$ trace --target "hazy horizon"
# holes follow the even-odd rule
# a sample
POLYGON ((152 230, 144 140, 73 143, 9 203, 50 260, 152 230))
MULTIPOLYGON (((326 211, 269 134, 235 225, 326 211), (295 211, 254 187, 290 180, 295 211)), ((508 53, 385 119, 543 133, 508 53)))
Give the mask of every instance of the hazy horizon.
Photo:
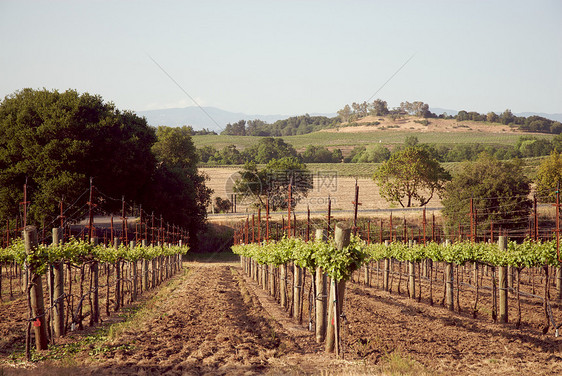
POLYGON ((347 104, 380 98, 395 108, 402 101, 423 101, 433 107, 482 112, 510 110, 514 112, 562 113, 562 31, 558 19, 562 12, 562 2, 553 0, 525 1, 388 1, 235 1, 82 1, 19 1, 5 0, 0 3, 0 26, 2 46, 0 93, 2 97, 26 87, 63 90, 70 89, 97 94, 124 110, 140 111, 201 105, 250 114, 333 113, 347 104))

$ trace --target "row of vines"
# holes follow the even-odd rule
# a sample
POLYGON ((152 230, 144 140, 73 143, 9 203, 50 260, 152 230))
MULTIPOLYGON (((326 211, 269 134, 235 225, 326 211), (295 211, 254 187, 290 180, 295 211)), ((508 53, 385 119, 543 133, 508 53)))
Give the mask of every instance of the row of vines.
POLYGON ((371 287, 374 275, 384 290, 392 292, 392 286, 397 284, 399 294, 403 277, 407 294, 413 299, 421 300, 421 288, 425 287, 429 304, 434 304, 434 297, 443 292, 441 303, 453 311, 455 307, 460 311, 459 295, 462 288, 474 291, 472 304, 469 308, 475 318, 480 310, 479 305, 485 295, 491 306, 492 319, 508 323, 508 300, 512 300, 517 308, 517 326, 521 325, 521 297, 540 299, 544 315, 544 333, 552 326, 558 336, 560 306, 557 310, 552 307, 550 287, 556 286, 555 300, 562 299, 562 275, 557 253, 556 241, 533 241, 529 240, 519 243, 501 237, 499 244, 489 243, 476 243, 469 241, 417 244, 413 241, 369 244, 357 237, 352 236, 348 246, 338 248, 334 239, 325 240, 326 231, 317 230, 317 239, 323 237, 324 241, 306 241, 296 238, 284 238, 278 241, 236 245, 232 250, 241 256, 242 268, 263 287, 268 289, 293 316, 302 320, 303 289, 302 270, 308 271, 314 282, 313 302, 309 302, 309 307, 317 312, 311 318, 310 326, 316 328, 316 339, 321 342, 325 337, 323 322, 329 322, 328 329, 337 323, 332 319, 325 318, 332 308, 318 315, 318 307, 327 296, 318 277, 325 274, 333 281, 332 286, 340 288, 340 293, 332 298, 343 303, 345 280, 361 281, 371 287), (532 283, 532 291, 523 291, 521 287, 525 274, 532 283), (536 277, 542 284, 541 294, 534 289, 536 277), (294 293, 288 291, 288 283, 294 287, 294 293), (287 277, 290 273, 293 277, 290 282, 287 277), (293 300, 287 303, 287 297, 293 300))
POLYGON ((26 351, 29 358, 32 326, 37 350, 46 349, 49 343, 55 343, 55 338, 63 336, 69 331, 83 328, 85 320, 92 326, 108 318, 112 311, 118 312, 123 306, 136 300, 142 292, 156 287, 181 269, 181 257, 188 251, 188 247, 166 244, 155 246, 137 245, 133 242, 123 245, 117 237, 114 241, 114 246, 98 245, 97 238, 93 237, 90 242, 72 238, 62 244, 62 230, 53 228, 53 243, 49 246, 37 244, 37 233, 35 227, 29 226, 24 231, 24 239, 15 241, 8 247, 0 249, 0 300, 14 302, 22 298, 27 299, 28 317, 22 317, 21 322, 27 322, 26 333, 26 351))

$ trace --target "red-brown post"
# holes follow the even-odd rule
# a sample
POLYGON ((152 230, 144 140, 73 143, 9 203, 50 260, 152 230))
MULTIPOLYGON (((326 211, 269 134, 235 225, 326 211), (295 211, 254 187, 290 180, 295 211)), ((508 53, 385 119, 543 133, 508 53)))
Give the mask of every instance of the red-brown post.
POLYGON ((538 227, 538 221, 537 202, 537 198, 535 194, 533 199, 534 223, 534 240, 537 241, 538 241, 538 232, 539 234, 538 227))
POLYGON ((404 216, 403 223, 404 221, 403 226, 404 226, 403 233, 403 242, 407 243, 406 242, 408 241, 407 236, 407 222, 404 216))
POLYGON ((152 212, 151 215, 151 243, 154 247, 155 243, 154 241, 155 237, 154 231, 155 229, 155 224, 154 220, 155 220, 154 212, 152 212))
MULTIPOLYGON (((31 310, 32 317, 34 318, 33 323, 35 338, 36 350, 45 350, 48 348, 47 329, 47 323, 45 315, 43 292, 41 275, 36 274, 35 266, 31 263, 30 268, 30 284, 28 288, 29 303, 31 310)), ((33 226, 26 226, 23 232, 26 252, 29 256, 37 251, 38 244, 37 237, 37 229, 33 226)))
POLYGON ((390 236, 389 241, 392 242, 393 240, 392 223, 392 213, 391 211, 389 225, 390 236))
POLYGON ((426 245, 426 209, 424 206, 423 211, 423 244, 426 245))
POLYGON ((287 236, 290 237, 291 237, 291 216, 292 196, 292 184, 289 184, 288 191, 288 221, 287 225, 288 227, 287 236))
POLYGON ((331 230, 331 199, 329 195, 328 198, 328 208, 327 225, 327 229, 328 237, 330 236, 331 230))
POLYGON ((249 219, 247 216, 245 226, 245 244, 248 244, 249 242, 249 219))
POLYGON ((310 238, 310 209, 308 204, 307 206, 307 219, 306 236, 306 241, 308 242, 310 238))
POLYGON ((470 203, 470 235, 471 241, 473 244, 475 240, 474 231, 474 212, 473 203, 473 199, 471 196, 470 203))
POLYGON ((360 205, 358 200, 359 194, 359 187, 357 183, 357 179, 356 178, 355 185, 355 200, 353 201, 354 207, 354 215, 353 230, 353 234, 356 235, 357 233, 357 223, 358 209, 358 205, 360 205))
POLYGON ((267 196, 266 201, 266 242, 268 242, 270 238, 270 232, 269 221, 270 217, 269 212, 269 199, 267 196))
POLYGON ((259 207, 258 210, 257 230, 257 242, 260 243, 261 241, 261 207, 259 207))
POLYGON ((252 214, 252 220, 251 224, 252 228, 251 234, 252 232, 252 238, 251 242, 254 243, 255 243, 255 216, 256 215, 252 214))

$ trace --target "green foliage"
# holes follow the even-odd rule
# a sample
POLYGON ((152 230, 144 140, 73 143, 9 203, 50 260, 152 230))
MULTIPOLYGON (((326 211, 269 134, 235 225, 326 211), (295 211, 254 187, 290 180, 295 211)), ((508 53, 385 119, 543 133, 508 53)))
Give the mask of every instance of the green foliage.
POLYGON ((356 163, 360 157, 362 153, 366 151, 366 146, 356 146, 353 148, 348 156, 344 158, 344 162, 347 163, 352 162, 356 163))
POLYGON ((364 250, 366 244, 358 238, 352 236, 349 246, 345 247, 341 250, 338 250, 333 242, 328 243, 320 242, 306 242, 297 238, 284 238, 277 242, 265 242, 261 244, 237 245, 232 247, 233 252, 242 256, 252 258, 261 264, 272 264, 276 266, 292 261, 299 267, 307 268, 311 273, 315 273, 315 268, 320 267, 331 277, 339 281, 349 279, 352 273, 362 265, 367 255, 364 250))
POLYGON ((306 163, 337 163, 341 162, 342 158, 342 154, 340 149, 336 149, 332 152, 326 148, 321 146, 308 145, 306 149, 302 154, 302 160, 306 163))
POLYGON ((397 152, 393 153, 389 160, 381 164, 381 165, 373 177, 380 190, 380 195, 388 201, 395 203, 399 203, 402 207, 411 207, 413 201, 418 201, 421 207, 431 200, 434 194, 442 191, 444 183, 450 178, 448 173, 440 166, 438 161, 432 157, 430 152, 427 148, 421 147, 408 147, 397 152))
POLYGON ((231 210, 232 206, 232 204, 230 200, 226 199, 222 199, 222 198, 217 196, 215 199, 214 210, 217 213, 227 213, 231 210))
POLYGON ((339 124, 339 119, 322 116, 311 116, 307 114, 299 116, 291 117, 285 119, 279 120, 272 124, 269 124, 261 120, 251 120, 247 122, 242 120, 233 124, 228 124, 221 135, 244 136, 265 136, 276 137, 307 134, 316 131, 327 128, 333 128, 339 124))
POLYGON ((208 146, 204 146, 201 148, 197 149, 198 158, 200 162, 207 163, 212 156, 214 156, 217 151, 213 146, 207 145, 208 146))
POLYGON ((354 155, 351 162, 356 163, 381 163, 386 161, 391 157, 391 153, 386 147, 381 144, 377 144, 373 145, 370 145, 366 147, 363 147, 363 151, 354 155))
POLYGON ((241 177, 236 183, 234 188, 235 192, 239 193, 247 199, 253 200, 255 205, 265 207, 265 203, 266 197, 269 201, 269 206, 271 210, 284 209, 288 207, 289 197, 288 192, 290 183, 292 186, 292 196, 291 207, 294 208, 298 202, 308 194, 313 185, 312 175, 305 164, 299 162, 296 158, 288 157, 284 158, 271 160, 263 169, 259 170, 254 162, 247 162, 241 172, 240 170, 241 177))
POLYGON ((147 125, 146 120, 130 112, 121 112, 110 103, 104 103, 101 97, 69 90, 62 93, 55 91, 24 89, 4 98, 0 105, 0 218, 5 218, 18 211, 19 202, 23 201, 22 187, 27 178, 29 189, 28 200, 32 202, 29 212, 30 222, 41 223, 44 218, 47 222, 54 218, 59 199, 64 196, 66 201, 73 203, 88 186, 90 176, 94 178, 94 183, 100 190, 113 197, 119 197, 124 194, 131 200, 140 201, 147 193, 147 185, 155 168, 155 159, 150 149, 156 138, 154 130, 147 125))
POLYGON ((245 136, 246 134, 246 130, 245 128, 246 122, 245 120, 241 120, 233 124, 227 124, 225 128, 221 133, 221 135, 230 135, 245 136))
POLYGON ((529 136, 521 136, 518 141, 515 147, 519 152, 521 156, 526 157, 535 157, 540 156, 547 155, 551 153, 554 147, 552 143, 547 140, 529 136))
POLYGON ((313 274, 317 267, 321 267, 330 277, 339 281, 349 279, 353 271, 357 270, 365 263, 387 259, 414 262, 418 263, 425 259, 462 265, 476 262, 493 266, 513 266, 517 268, 532 267, 540 267, 545 265, 558 266, 555 240, 547 242, 534 242, 527 239, 523 243, 509 242, 506 250, 500 250, 496 244, 486 243, 473 243, 469 241, 458 242, 447 246, 432 242, 426 245, 416 244, 411 247, 401 242, 394 242, 389 245, 376 243, 368 245, 356 237, 352 237, 349 246, 339 251, 333 242, 308 242, 295 238, 284 238, 277 242, 276 241, 233 246, 232 249, 235 254, 253 259, 260 264, 269 264, 277 266, 293 261, 297 266, 306 268, 313 274))
POLYGON ((187 228, 194 239, 197 231, 202 225, 210 195, 204 184, 204 177, 197 174, 196 165, 198 156, 191 138, 192 129, 188 127, 175 128, 161 127, 155 129, 148 126, 145 119, 127 111, 120 111, 111 103, 105 103, 101 97, 69 90, 62 93, 55 91, 24 89, 6 97, 0 104, 0 218, 10 218, 19 212, 19 204, 23 199, 23 186, 27 179, 29 208, 28 224, 50 223, 58 213, 59 202, 63 196, 64 203, 77 203, 80 196, 88 188, 90 177, 98 191, 104 194, 103 208, 97 209, 108 212, 119 211, 121 202, 106 198, 125 196, 128 202, 142 203, 145 211, 154 211, 163 215, 166 220, 187 228))
POLYGON ((454 229, 460 224, 464 226, 470 226, 470 198, 473 197, 473 207, 478 213, 478 223, 481 230, 489 227, 491 221, 504 228, 517 228, 526 225, 531 204, 528 198, 530 190, 529 179, 524 175, 521 163, 517 162, 503 162, 483 153, 476 162, 464 162, 460 167, 459 171, 446 186, 442 201, 444 206, 443 213, 446 218, 446 224, 450 229, 454 229))
POLYGON ((429 105, 424 103, 420 101, 416 101, 412 103, 407 101, 400 104, 400 110, 408 114, 421 117, 427 118, 433 116, 429 110, 429 105))
POLYGON ((259 164, 265 164, 273 160, 290 157, 297 157, 297 153, 295 149, 292 145, 288 144, 281 138, 266 137, 259 139, 258 143, 244 150, 243 154, 245 161, 252 161, 259 164))
POLYGON ((556 198, 556 194, 562 182, 562 156, 558 152, 553 152, 550 156, 542 161, 538 168, 538 172, 535 180, 536 186, 536 193, 540 202, 555 202, 556 198))
POLYGON ((338 111, 338 117, 340 121, 345 123, 352 122, 365 117, 369 115, 376 116, 386 116, 389 112, 387 102, 380 99, 377 99, 371 103, 364 102, 362 103, 354 103, 350 106, 346 104, 342 109, 338 111))
POLYGON ((188 127, 176 128, 160 126, 157 130, 157 140, 152 149, 159 163, 153 174, 153 178, 147 186, 149 193, 142 201, 147 210, 162 214, 167 220, 186 228, 190 234, 190 243, 194 246, 197 240, 197 233, 205 226, 206 208, 211 202, 211 190, 205 186, 206 176, 198 173, 196 166, 198 159, 197 151, 192 141, 188 127))
POLYGON ((152 151, 157 159, 171 168, 194 169, 198 161, 198 155, 191 138, 191 131, 187 126, 179 127, 171 127, 159 126, 156 131, 157 141, 152 147, 152 151))
POLYGON ((89 243, 75 239, 71 239, 62 245, 56 246, 47 246, 39 245, 31 254, 27 254, 22 240, 14 242, 10 247, 4 248, 0 248, 0 263, 6 263, 15 261, 21 265, 27 264, 36 274, 44 274, 48 266, 57 263, 70 263, 74 265, 80 265, 95 261, 106 263, 114 263, 118 261, 138 261, 144 259, 150 260, 156 257, 163 256, 169 256, 179 254, 186 254, 190 248, 184 246, 158 247, 151 246, 130 248, 122 245, 118 248, 106 247, 102 245, 94 246, 89 243))
POLYGON ((214 155, 209 157, 208 161, 211 163, 215 163, 221 165, 225 165, 240 164, 244 162, 244 158, 242 154, 236 147, 235 145, 231 144, 218 151, 215 152, 214 155))

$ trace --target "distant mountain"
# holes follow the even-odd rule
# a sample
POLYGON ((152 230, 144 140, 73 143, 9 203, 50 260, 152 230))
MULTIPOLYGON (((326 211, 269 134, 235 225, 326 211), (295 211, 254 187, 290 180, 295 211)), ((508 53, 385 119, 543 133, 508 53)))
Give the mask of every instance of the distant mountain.
MULTIPOLYGON (((562 113, 549 114, 547 113, 525 112, 520 113, 514 113, 515 116, 523 117, 536 116, 540 116, 551 120, 558 121, 562 122, 562 113)), ((446 109, 440 108, 430 108, 430 111, 438 115, 445 113, 448 115, 456 116, 458 112, 457 110, 446 109)), ((504 111, 493 111, 499 115, 504 111)))
POLYGON ((448 115, 456 116, 458 112, 459 111, 455 110, 439 108, 430 107, 430 110, 431 112, 437 114, 435 115, 440 115, 444 113, 445 113, 448 115))
MULTIPOLYGON (((269 123, 273 123, 278 120, 286 119, 294 115, 252 115, 241 113, 230 112, 214 107, 201 107, 204 109, 194 106, 188 107, 142 111, 138 111, 137 115, 145 117, 150 125, 154 126, 163 125, 173 127, 187 125, 192 126, 194 130, 200 130, 204 128, 220 132, 225 128, 228 123, 234 123, 240 120, 252 120, 259 119, 269 123)), ((332 117, 336 114, 309 114, 312 116, 325 116, 332 117)))
MULTIPOLYGON (((240 120, 250 120, 259 119, 271 124, 279 120, 302 114, 280 115, 253 115, 237 112, 230 112, 214 107, 202 107, 190 106, 183 108, 176 108, 142 111, 138 111, 137 115, 145 117, 150 125, 154 126, 163 125, 173 127, 187 125, 192 126, 194 130, 200 130, 204 128, 216 131, 219 133, 225 128, 228 123, 234 123, 240 120)), ((551 114, 528 112, 514 114, 517 116, 541 116, 553 120, 562 122, 562 113, 551 114)), ((438 115, 444 113, 455 116, 459 111, 455 110, 431 107, 430 111, 438 115)), ((336 113, 310 113, 311 116, 318 116, 335 117, 336 113)), ((501 115, 502 110, 495 113, 501 115)))
POLYGON ((516 116, 528 117, 531 116, 539 116, 552 120, 562 122, 562 113, 551 114, 543 113, 528 112, 525 112, 521 113, 515 113, 516 116))

